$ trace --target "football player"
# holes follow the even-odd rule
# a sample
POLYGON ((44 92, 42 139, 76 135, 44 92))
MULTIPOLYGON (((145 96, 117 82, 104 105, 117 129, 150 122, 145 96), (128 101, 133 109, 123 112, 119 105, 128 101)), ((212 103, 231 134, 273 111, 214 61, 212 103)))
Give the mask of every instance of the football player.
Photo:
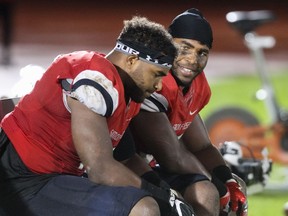
POLYGON ((211 142, 208 135, 199 113, 209 101, 211 94, 209 85, 203 71, 208 61, 210 49, 212 48, 213 38, 211 26, 199 10, 192 8, 176 16, 170 25, 169 30, 179 50, 179 54, 175 60, 172 69, 168 75, 162 80, 162 89, 152 94, 141 106, 142 110, 131 123, 131 130, 139 152, 147 158, 147 154, 154 156, 149 158, 149 163, 159 175, 163 179, 174 189, 180 192, 186 201, 192 205, 197 216, 218 215, 227 215, 230 211, 239 213, 239 215, 243 215, 247 214, 247 201, 246 197, 237 181, 233 177, 231 171, 225 162, 219 151, 211 142))
MULTIPOLYGON (((61 215, 65 216, 102 215, 125 216, 129 215, 156 216, 160 215, 159 207, 154 196, 155 187, 151 186, 122 164, 114 159, 112 154, 113 150, 118 144, 131 119, 139 112, 141 102, 156 90, 162 87, 161 78, 167 74, 176 55, 176 50, 171 37, 162 25, 149 21, 146 17, 137 17, 124 21, 124 26, 117 40, 115 48, 106 55, 93 51, 79 51, 58 56, 35 85, 32 91, 24 96, 12 111, 2 119, 0 131, 0 205, 1 215, 50 216, 61 215), (88 178, 82 177, 85 172, 88 178)), ((163 194, 169 203, 170 191, 163 194)))

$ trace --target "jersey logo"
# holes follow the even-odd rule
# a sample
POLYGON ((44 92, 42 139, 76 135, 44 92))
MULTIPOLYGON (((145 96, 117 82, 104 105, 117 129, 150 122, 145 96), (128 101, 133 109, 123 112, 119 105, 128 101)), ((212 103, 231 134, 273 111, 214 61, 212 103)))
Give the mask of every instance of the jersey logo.
POLYGON ((195 114, 198 110, 198 109, 195 110, 191 112, 190 110, 189 114, 191 115, 195 114))

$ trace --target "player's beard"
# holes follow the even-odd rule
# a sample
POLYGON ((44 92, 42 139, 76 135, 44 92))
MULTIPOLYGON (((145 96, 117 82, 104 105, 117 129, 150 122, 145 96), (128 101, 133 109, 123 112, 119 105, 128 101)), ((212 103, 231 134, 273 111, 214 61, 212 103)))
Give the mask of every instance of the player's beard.
POLYGON ((141 103, 143 102, 145 98, 145 94, 143 91, 136 83, 129 74, 117 66, 115 66, 117 69, 123 83, 125 94, 126 104, 130 99, 137 103, 141 103))
POLYGON ((180 86, 185 87, 189 87, 192 82, 192 78, 191 81, 187 82, 183 82, 183 80, 179 79, 176 73, 172 70, 171 73, 175 80, 179 87, 180 86))

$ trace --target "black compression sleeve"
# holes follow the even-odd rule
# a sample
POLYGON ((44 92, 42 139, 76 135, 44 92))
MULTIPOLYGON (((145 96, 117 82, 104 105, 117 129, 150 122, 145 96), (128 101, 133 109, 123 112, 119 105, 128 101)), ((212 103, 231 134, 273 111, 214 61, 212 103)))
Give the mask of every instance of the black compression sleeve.
POLYGON ((141 188, 142 189, 150 193, 153 198, 155 199, 159 206, 161 213, 161 215, 170 215, 172 211, 172 207, 171 207, 169 202, 170 198, 170 190, 166 190, 150 183, 148 182, 144 179, 142 179, 141 188))
POLYGON ((213 169, 212 174, 213 175, 214 175, 220 180, 224 183, 228 182, 226 181, 233 178, 232 175, 232 173, 229 167, 225 165, 220 165, 213 169))

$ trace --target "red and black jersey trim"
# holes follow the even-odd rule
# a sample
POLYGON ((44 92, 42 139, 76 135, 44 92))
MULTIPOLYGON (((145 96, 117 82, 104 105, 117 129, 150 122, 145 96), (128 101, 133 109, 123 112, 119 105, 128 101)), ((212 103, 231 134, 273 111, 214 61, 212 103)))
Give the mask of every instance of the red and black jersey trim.
POLYGON ((147 98, 147 100, 149 100, 158 108, 160 112, 166 112, 167 110, 163 104, 161 103, 156 99, 150 96, 150 97, 147 98))
POLYGON ((81 86, 86 85, 91 86, 97 89, 102 95, 105 101, 106 105, 106 112, 104 116, 106 117, 111 116, 111 115, 113 111, 113 101, 111 95, 98 83, 92 80, 88 79, 81 79, 72 85, 72 88, 67 80, 62 80, 61 83, 62 87, 64 90, 73 92, 74 91, 81 86))
POLYGON ((97 89, 102 95, 105 101, 107 110, 106 109, 105 117, 110 116, 111 116, 113 109, 113 101, 111 95, 98 83, 92 80, 88 79, 82 79, 73 84, 72 88, 72 92, 76 90, 79 87, 83 85, 86 85, 91 86, 97 89))

